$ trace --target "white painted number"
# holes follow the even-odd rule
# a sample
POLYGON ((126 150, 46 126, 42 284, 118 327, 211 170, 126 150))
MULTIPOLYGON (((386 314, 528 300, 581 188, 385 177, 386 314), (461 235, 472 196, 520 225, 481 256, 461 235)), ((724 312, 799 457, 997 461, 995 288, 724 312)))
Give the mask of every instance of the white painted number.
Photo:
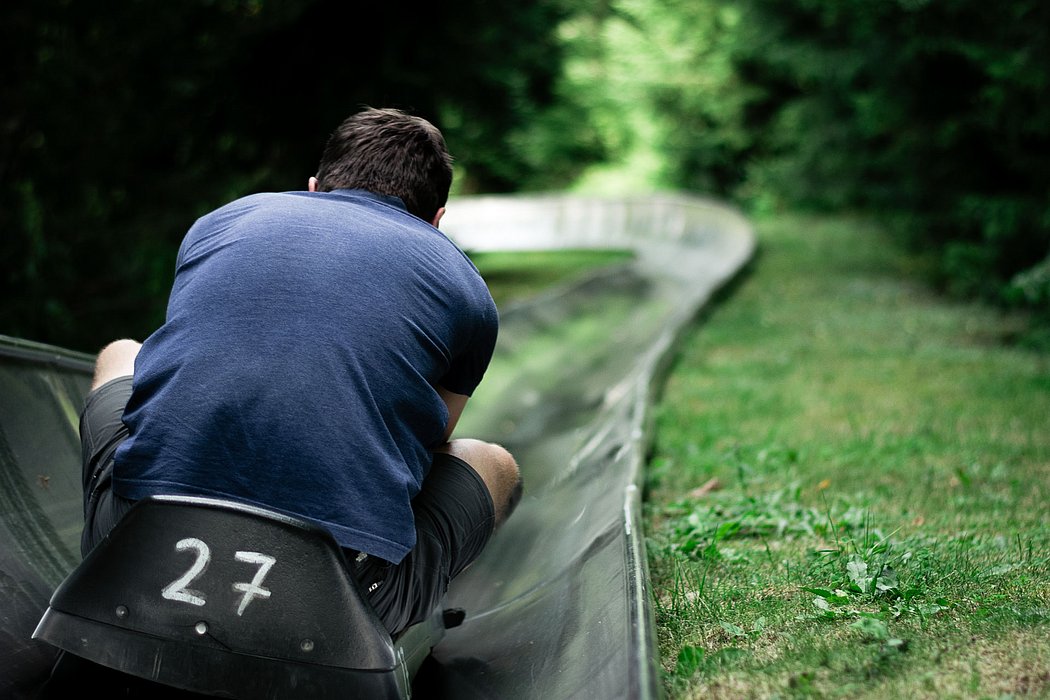
MULTIPOLYGON (((197 555, 191 567, 180 577, 162 589, 161 594, 165 599, 187 603, 197 606, 204 606, 206 601, 201 591, 191 589, 186 587, 204 572, 211 560, 211 551, 207 544, 196 538, 185 538, 175 544, 176 551, 196 550, 197 555)), ((232 584, 233 590, 244 594, 237 609, 237 615, 242 616, 249 603, 256 598, 268 599, 272 592, 262 586, 264 579, 277 561, 274 557, 257 552, 245 551, 236 551, 234 557, 236 561, 255 564, 259 567, 250 583, 236 582, 232 584)))
POLYGON ((186 586, 201 574, 207 566, 210 560, 210 548, 202 541, 196 538, 185 538, 176 543, 175 547, 176 551, 184 551, 192 549, 197 550, 197 557, 189 570, 162 590, 162 596, 166 599, 188 603, 198 606, 205 606, 205 601, 200 591, 189 589, 186 586))
POLYGON ((235 555, 235 560, 260 565, 251 583, 233 583, 233 589, 244 594, 237 611, 237 615, 241 616, 248 605, 254 597, 269 598, 272 591, 261 587, 263 580, 276 561, 274 557, 255 552, 237 551, 235 555))

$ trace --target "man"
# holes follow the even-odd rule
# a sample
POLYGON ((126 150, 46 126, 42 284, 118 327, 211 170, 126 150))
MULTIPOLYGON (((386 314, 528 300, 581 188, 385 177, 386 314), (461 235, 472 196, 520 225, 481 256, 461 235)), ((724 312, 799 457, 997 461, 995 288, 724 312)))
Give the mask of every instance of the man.
POLYGON ((451 437, 461 413, 488 366, 497 336, 498 315, 488 289, 469 258, 438 230, 452 179, 451 159, 440 131, 423 119, 393 109, 367 109, 346 119, 331 136, 306 192, 263 193, 240 198, 196 220, 181 243, 165 323, 142 343, 120 339, 101 350, 80 423, 84 455, 85 521, 82 548, 87 553, 137 500, 153 494, 184 494, 232 499, 307 519, 333 532, 387 629, 394 635, 427 616, 442 599, 449 581, 474 560, 520 499, 521 479, 513 456, 498 444, 451 437))

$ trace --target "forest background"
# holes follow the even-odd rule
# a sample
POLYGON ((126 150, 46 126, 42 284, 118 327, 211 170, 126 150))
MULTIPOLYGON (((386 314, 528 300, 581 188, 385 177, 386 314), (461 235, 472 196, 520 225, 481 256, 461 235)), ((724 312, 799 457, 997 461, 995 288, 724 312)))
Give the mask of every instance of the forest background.
POLYGON ((927 260, 930 279, 946 294, 983 299, 1032 319, 1019 341, 1050 345, 1050 3, 1034 0, 991 3, 981 0, 538 0, 526 3, 432 2, 411 5, 310 0, 181 0, 175 4, 128 0, 103 4, 65 0, 6 0, 0 14, 0 232, 0 333, 92 352, 115 337, 145 337, 162 321, 178 243, 196 216, 235 197, 257 191, 303 189, 331 129, 361 105, 401 107, 440 125, 456 159, 454 194, 559 191, 618 194, 673 190, 719 197, 755 214, 804 209, 868 212, 927 260))

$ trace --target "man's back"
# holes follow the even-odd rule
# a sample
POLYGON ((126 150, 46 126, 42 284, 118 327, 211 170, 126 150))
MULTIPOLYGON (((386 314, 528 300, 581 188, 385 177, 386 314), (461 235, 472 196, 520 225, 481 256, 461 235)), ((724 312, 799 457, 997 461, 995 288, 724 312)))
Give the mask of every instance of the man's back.
POLYGON ((132 436, 117 450, 114 491, 130 500, 161 492, 230 497, 307 517, 330 529, 342 545, 397 562, 414 543, 410 500, 417 493, 435 447, 442 443, 447 409, 434 386, 469 396, 482 377, 496 338, 497 313, 484 283, 468 259, 440 232, 403 209, 399 201, 358 190, 339 190, 329 193, 258 194, 234 202, 199 220, 182 243, 166 323, 144 343, 135 365, 135 389, 124 417, 132 436))

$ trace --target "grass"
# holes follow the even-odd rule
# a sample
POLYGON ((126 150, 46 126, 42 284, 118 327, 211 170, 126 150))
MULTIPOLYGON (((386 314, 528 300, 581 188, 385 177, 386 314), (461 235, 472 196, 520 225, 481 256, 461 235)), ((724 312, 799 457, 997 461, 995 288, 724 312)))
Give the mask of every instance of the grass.
MULTIPOLYGON (((792 216, 757 222, 762 253, 751 269, 684 339, 656 410, 656 430, 646 492, 650 560, 667 694, 671 698, 917 697, 921 698, 1050 697, 1050 509, 1046 507, 1050 477, 1050 353, 1021 347, 1026 321, 984 307, 944 301, 921 284, 916 261, 901 252, 870 221, 792 216)), ((623 261, 623 252, 571 251, 477 255, 476 259, 501 307, 607 264, 623 261)))
POLYGON ((667 696, 674 698, 791 698, 795 697, 956 698, 1050 697, 1050 353, 1011 344, 1024 330, 1024 321, 978 305, 945 301, 922 285, 914 259, 899 251, 876 225, 857 219, 786 216, 757 221, 761 253, 750 271, 683 341, 658 406, 646 494, 648 546, 667 696))
POLYGON ((595 269, 627 261, 632 255, 631 251, 616 250, 566 249, 562 250, 526 252, 471 252, 470 256, 489 285, 493 297, 498 307, 502 308, 513 301, 533 296, 551 287, 565 283, 595 269))

